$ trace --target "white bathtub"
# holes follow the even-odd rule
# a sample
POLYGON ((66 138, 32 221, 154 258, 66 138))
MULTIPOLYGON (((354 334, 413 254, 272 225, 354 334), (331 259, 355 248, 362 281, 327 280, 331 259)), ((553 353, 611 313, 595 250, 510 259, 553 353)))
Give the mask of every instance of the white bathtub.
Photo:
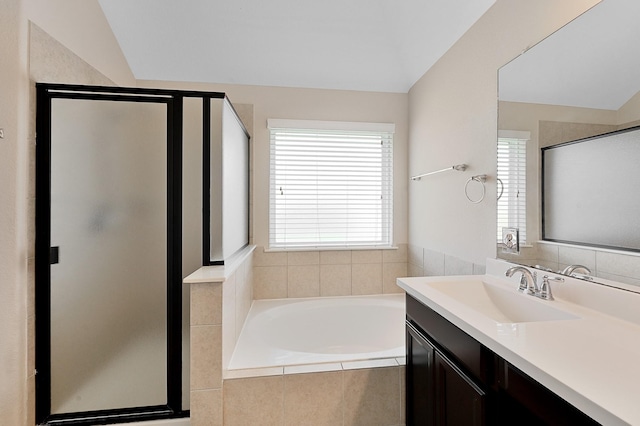
POLYGON ((264 300, 254 301, 240 335, 228 366, 228 370, 348 361, 383 358, 402 357, 405 352, 404 324, 405 318, 405 308, 404 295, 377 295, 319 298, 264 300))

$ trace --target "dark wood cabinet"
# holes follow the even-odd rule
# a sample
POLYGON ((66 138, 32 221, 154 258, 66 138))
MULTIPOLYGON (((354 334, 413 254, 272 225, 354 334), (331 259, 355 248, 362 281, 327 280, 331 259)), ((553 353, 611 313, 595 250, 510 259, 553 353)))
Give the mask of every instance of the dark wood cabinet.
POLYGON ((406 376, 406 410, 407 426, 440 425, 572 425, 598 425, 595 421, 484 346, 433 310, 407 295, 407 313, 406 338, 407 345, 406 376))
POLYGON ((406 340, 407 347, 406 380, 407 389, 406 394, 407 424, 412 425, 430 425, 435 424, 435 415, 434 374, 434 362, 435 348, 427 341, 425 337, 412 326, 408 323, 407 327, 406 340))
POLYGON ((409 323, 407 323, 407 424, 412 425, 438 425, 446 426, 461 425, 480 426, 485 424, 485 418, 486 392, 445 355, 435 348, 420 331, 409 323))
POLYGON ((444 355, 436 351, 434 359, 435 381, 435 424, 439 426, 451 426, 458 425, 481 426, 485 424, 485 416, 486 394, 479 386, 444 355))

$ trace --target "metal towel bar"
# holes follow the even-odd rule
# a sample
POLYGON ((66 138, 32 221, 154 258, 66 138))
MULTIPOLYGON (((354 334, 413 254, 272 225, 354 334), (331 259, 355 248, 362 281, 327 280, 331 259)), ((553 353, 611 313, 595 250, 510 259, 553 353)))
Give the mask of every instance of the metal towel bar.
POLYGON ((443 172, 452 170, 461 171, 465 171, 468 165, 464 164, 459 164, 450 167, 435 171, 418 175, 414 176, 413 175, 410 179, 415 181, 419 180, 423 177, 443 172))

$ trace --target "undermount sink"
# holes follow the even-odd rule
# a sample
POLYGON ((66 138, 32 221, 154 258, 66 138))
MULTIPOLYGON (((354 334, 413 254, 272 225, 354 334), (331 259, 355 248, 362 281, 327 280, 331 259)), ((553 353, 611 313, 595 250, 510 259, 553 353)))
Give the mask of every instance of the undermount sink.
POLYGON ((496 285, 479 280, 462 280, 460 281, 447 281, 428 283, 429 286, 499 323, 515 323, 549 321, 567 320, 580 318, 570 313, 550 306, 553 302, 540 301, 532 296, 501 288, 496 285))

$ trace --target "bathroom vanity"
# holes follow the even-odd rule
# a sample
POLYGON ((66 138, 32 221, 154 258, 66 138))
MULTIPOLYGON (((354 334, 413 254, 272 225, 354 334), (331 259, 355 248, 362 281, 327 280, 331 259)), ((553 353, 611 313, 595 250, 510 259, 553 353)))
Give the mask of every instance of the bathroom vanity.
MULTIPOLYGON (((535 425, 550 424, 589 425, 640 424, 640 414, 636 400, 640 371, 638 366, 640 327, 633 313, 640 299, 624 291, 569 278, 563 283, 554 283, 555 301, 545 301, 517 292, 519 274, 512 279, 503 278, 503 271, 500 275, 402 278, 397 282, 406 292, 407 315, 406 330, 407 345, 406 386, 407 425, 453 424, 478 425, 535 425), (615 313, 617 302, 626 304, 615 313), (613 356, 617 357, 615 362, 603 362, 613 356)), ((506 269, 508 262, 495 261, 496 266, 487 269, 506 269)))
POLYGON ((541 424, 598 425, 593 420, 528 376, 457 327, 433 310, 407 294, 407 321, 406 325, 407 359, 406 369, 407 375, 407 425, 530 425, 541 424))

